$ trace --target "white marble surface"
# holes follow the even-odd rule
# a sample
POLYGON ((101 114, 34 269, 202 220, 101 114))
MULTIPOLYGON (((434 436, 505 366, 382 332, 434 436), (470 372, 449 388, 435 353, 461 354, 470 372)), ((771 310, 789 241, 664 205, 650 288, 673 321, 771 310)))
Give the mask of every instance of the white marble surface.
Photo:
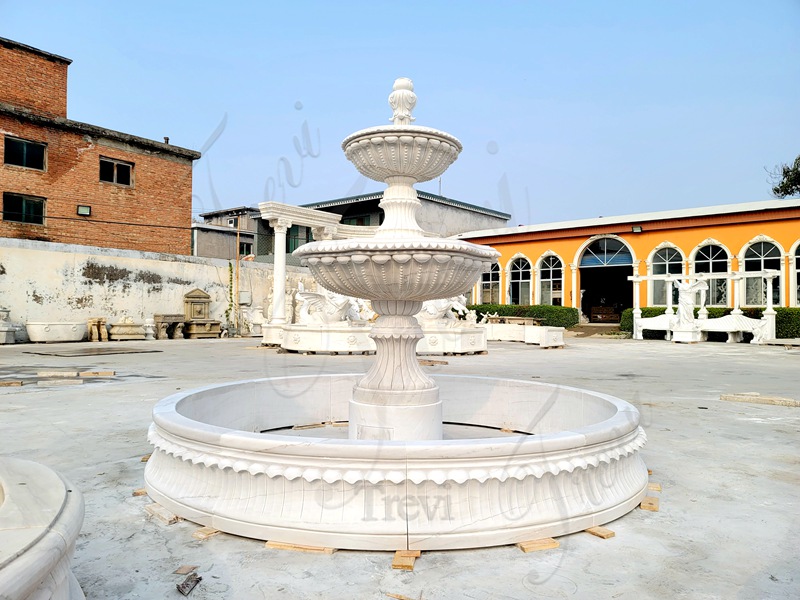
POLYGON ((551 347, 564 347, 564 334, 565 328, 561 327, 523 325, 524 329, 524 342, 527 344, 534 344, 544 348, 551 347))
POLYGON ((25 323, 26 331, 31 342, 46 342, 50 343, 80 341, 87 337, 88 333, 87 326, 87 322, 29 322, 25 323))
POLYGON ((441 392, 443 421, 484 425, 531 433, 500 438, 419 441, 351 440, 257 433, 287 426, 346 420, 352 389, 359 375, 272 378, 204 388, 163 399, 155 408, 149 438, 155 449, 144 473, 149 496, 185 518, 243 536, 305 544, 367 549, 439 549, 507 544, 536 536, 563 534, 612 520, 636 506, 645 492, 648 473, 638 453, 645 442, 636 408, 616 398, 569 387, 522 381, 472 377, 435 377, 441 392))
POLYGON ((55 472, 40 464, 20 459, 2 458, 0 462, 0 597, 4 600, 84 600, 84 595, 71 570, 71 561, 76 540, 83 522, 84 508, 81 493, 55 472))

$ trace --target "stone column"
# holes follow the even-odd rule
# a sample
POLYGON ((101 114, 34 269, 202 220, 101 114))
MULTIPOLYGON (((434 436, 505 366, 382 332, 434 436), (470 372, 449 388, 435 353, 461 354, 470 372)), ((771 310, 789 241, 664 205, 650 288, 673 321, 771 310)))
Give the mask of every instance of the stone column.
POLYGON ((314 241, 327 240, 332 240, 337 230, 336 226, 313 226, 311 229, 314 241))
MULTIPOLYGON (((664 314, 670 315, 674 315, 675 313, 673 309, 673 280, 668 278, 666 281, 666 298, 667 306, 664 314)), ((670 341, 672 338, 672 332, 671 328, 667 328, 665 336, 665 340, 670 341)))
POLYGON ((269 346, 281 346, 284 338, 284 331, 283 327, 286 323, 286 234, 291 225, 289 219, 269 219, 270 226, 274 229, 273 272, 273 282, 272 305, 269 323, 262 326, 263 334, 262 345, 269 346))
POLYGON ((416 354, 416 344, 423 336, 423 332, 414 315, 422 309, 422 302, 397 300, 372 300, 372 308, 379 315, 369 335, 376 343, 376 358, 367 374, 355 385, 349 411, 349 439, 422 440, 433 440, 442 439, 442 407, 438 386, 420 367, 416 354))
POLYGON ((629 278, 633 283, 633 302, 632 337, 635 339, 641 339, 641 335, 637 337, 637 323, 641 318, 642 312, 640 306, 640 286, 642 279, 636 275, 629 278))
POLYGON ((579 302, 582 297, 582 295, 577 288, 577 281, 578 267, 575 263, 570 263, 571 277, 572 301, 572 308, 580 308, 579 302))
POLYGON ((774 309, 772 297, 773 285, 774 279, 779 276, 779 273, 774 271, 770 272, 768 271, 765 277, 767 284, 767 290, 766 307, 761 318, 767 322, 764 334, 764 339, 771 340, 776 338, 776 312, 774 309))
POLYGON ((286 323, 285 310, 286 274, 286 235, 288 230, 291 226, 291 222, 284 219, 274 219, 269 221, 270 225, 274 230, 274 274, 271 324, 282 324, 286 323))

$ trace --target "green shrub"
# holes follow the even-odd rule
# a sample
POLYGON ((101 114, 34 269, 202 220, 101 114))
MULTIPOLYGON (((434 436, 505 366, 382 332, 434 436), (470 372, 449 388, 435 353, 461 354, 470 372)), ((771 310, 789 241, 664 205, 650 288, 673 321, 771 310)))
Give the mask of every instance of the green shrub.
MULTIPOLYGON (((621 313, 620 322, 620 331, 633 332, 633 308, 627 308, 621 313)), ((665 313, 666 307, 644 307, 640 309, 642 312, 641 317, 646 318, 655 317, 665 313)))
POLYGON ((779 307, 775 309, 776 311, 776 338, 782 339, 800 338, 800 308, 795 307, 793 308, 779 307))
MULTIPOLYGON (((800 338, 800 308, 776 307, 776 338, 783 339, 800 338)), ((622 312, 620 323, 620 330, 632 332, 633 328, 632 309, 628 308, 622 312)), ((707 307, 708 318, 718 318, 730 314, 733 309, 720 307, 707 307)), ((742 309, 743 315, 750 318, 759 319, 763 316, 764 307, 748 307, 742 309)), ((642 307, 642 318, 657 316, 665 312, 665 307, 642 307)), ((695 307, 695 317, 700 310, 695 307)), ((656 332, 658 337, 662 337, 660 332, 656 332)), ((645 338, 649 337, 645 331, 645 338)), ((714 337, 709 333, 710 339, 714 337)))
POLYGON ((511 305, 489 304, 469 305, 470 310, 476 310, 479 320, 483 314, 492 314, 496 313, 500 316, 529 317, 543 320, 543 324, 548 326, 569 328, 579 324, 579 313, 576 308, 547 305, 511 305))

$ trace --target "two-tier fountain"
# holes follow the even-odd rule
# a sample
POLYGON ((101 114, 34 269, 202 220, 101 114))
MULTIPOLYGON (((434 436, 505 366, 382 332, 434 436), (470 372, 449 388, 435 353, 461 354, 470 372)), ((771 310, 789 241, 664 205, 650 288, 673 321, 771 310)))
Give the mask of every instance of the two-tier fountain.
POLYGON ((636 408, 618 398, 569 387, 481 377, 429 377, 420 367, 414 350, 423 333, 414 316, 425 300, 447 298, 466 292, 499 255, 493 249, 458 240, 427 237, 414 217, 419 203, 413 184, 439 177, 458 156, 462 144, 448 133, 410 124, 416 99, 410 79, 400 78, 389 98, 394 124, 357 131, 342 142, 345 153, 363 175, 388 184, 381 205, 386 217, 374 238, 316 241, 295 250, 323 287, 337 293, 370 300, 378 318, 370 332, 378 350, 368 374, 269 378, 208 387, 171 396, 158 403, 148 438, 156 448, 144 471, 149 496, 187 519, 239 535, 294 543, 360 549, 440 549, 499 545, 573 532, 614 519, 638 505, 646 490, 648 472, 638 452, 645 442, 636 408), (348 439, 340 436, 342 422, 348 422, 348 439), (307 424, 324 425, 311 429, 292 429, 307 424))

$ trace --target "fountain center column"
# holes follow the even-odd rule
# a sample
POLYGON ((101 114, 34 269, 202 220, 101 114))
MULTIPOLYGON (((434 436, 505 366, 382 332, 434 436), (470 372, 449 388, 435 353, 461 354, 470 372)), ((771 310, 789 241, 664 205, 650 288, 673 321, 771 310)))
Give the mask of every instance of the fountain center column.
POLYGON ((386 179, 388 186, 379 205, 384 211, 385 218, 374 237, 378 239, 394 239, 424 236, 424 231, 418 224, 416 214, 421 204, 417 196, 417 192, 413 185, 417 182, 413 177, 405 176, 393 176, 386 179))
POLYGON ((350 406, 350 426, 349 435, 350 439, 419 440, 442 439, 442 409, 438 386, 422 370, 416 357, 416 346, 423 333, 414 315, 421 310, 422 303, 417 301, 384 300, 371 302, 373 309, 379 316, 372 329, 370 336, 376 344, 376 359, 367 374, 356 384, 350 406))

